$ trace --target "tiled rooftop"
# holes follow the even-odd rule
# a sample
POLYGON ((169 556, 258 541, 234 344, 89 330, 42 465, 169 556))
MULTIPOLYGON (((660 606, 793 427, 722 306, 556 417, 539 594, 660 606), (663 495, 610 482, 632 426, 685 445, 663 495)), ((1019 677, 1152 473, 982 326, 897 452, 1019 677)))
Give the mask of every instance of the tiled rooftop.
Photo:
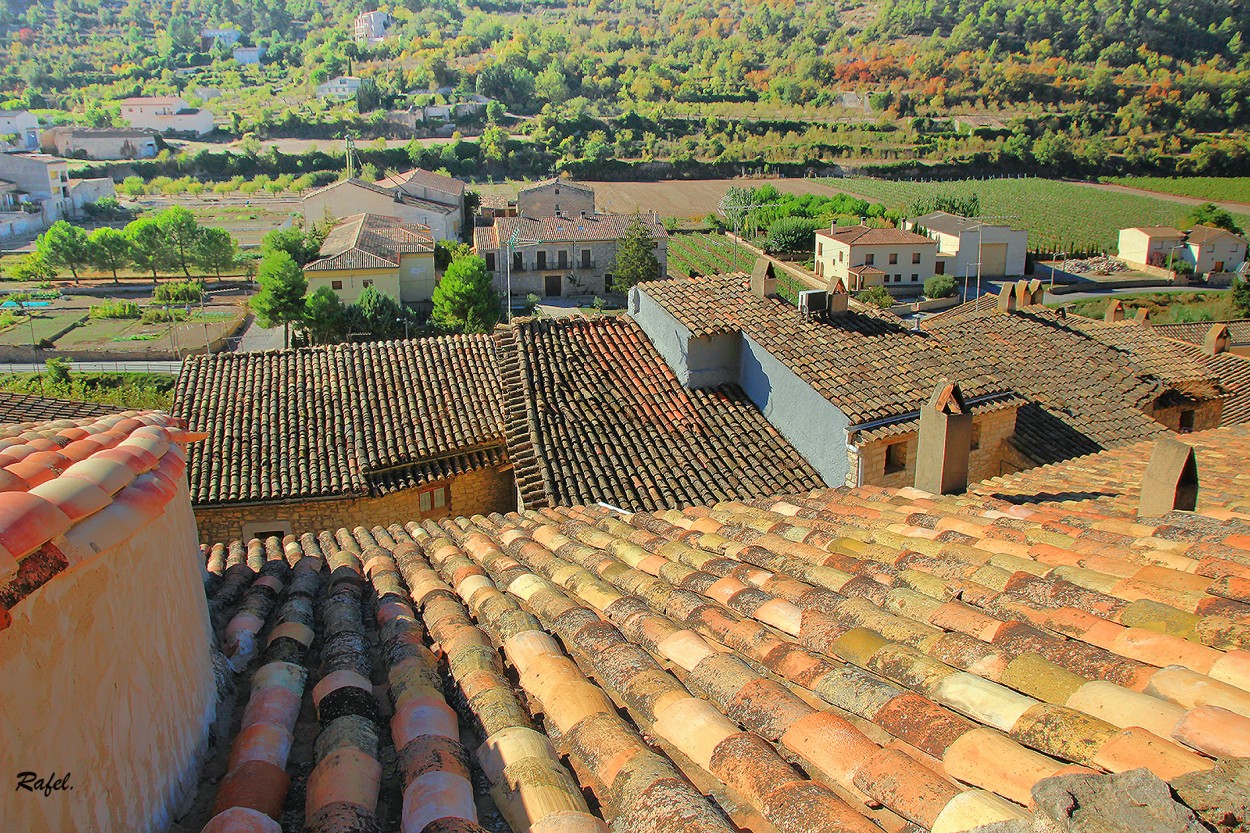
MULTIPOLYGON (((175 390, 174 413, 208 435, 207 441, 192 448, 189 469, 192 503, 203 505, 386 492, 407 477, 421 479, 427 467, 470 452, 502 448, 503 428, 493 347, 489 336, 450 336, 438 338, 310 348, 262 353, 223 353, 186 360, 175 390)), ((465 466, 466 457, 453 463, 465 466)))
POLYGON ((869 246, 888 245, 936 245, 935 241, 927 236, 897 228, 879 228, 861 225, 816 230, 816 235, 822 237, 851 245, 865 245, 869 246))
POLYGON ((841 489, 633 515, 580 507, 320 533, 208 548, 206 585, 223 649, 252 692, 230 721, 242 730, 208 772, 225 773, 214 806, 265 831, 324 827, 330 818, 353 821, 354 829, 473 831, 505 819, 513 829, 597 831, 961 831, 1006 820, 1009 830, 1092 830, 1138 805, 1083 806, 1071 796, 1120 772, 1156 784, 1151 810, 1193 811, 1214 830, 1237 830, 1237 762, 1216 760, 1250 754, 1250 428, 1192 434, 1202 484, 1197 512, 1138 518, 1132 493, 1150 454, 1148 443, 1015 475, 963 497, 935 497, 913 489, 841 489), (1060 826, 1028 826, 1036 816, 1060 826))
POLYGON ((342 219, 329 233, 321 246, 319 259, 304 266, 305 271, 397 268, 402 254, 433 252, 433 240, 427 227, 417 223, 406 223, 396 217, 361 213, 342 219))
MULTIPOLYGON (((1211 321, 1168 324, 1154 324, 1153 328, 1155 332, 1168 338, 1193 344, 1202 345, 1212 325, 1211 321)), ((1226 322, 1229 329, 1231 342, 1234 346, 1243 345, 1250 345, 1250 319, 1240 319, 1226 322)))
POLYGON ((104 416, 0 426, 0 631, 11 623, 9 610, 63 571, 77 565, 130 536, 156 518, 177 493, 187 461, 183 445, 200 437, 182 429, 179 421, 161 413, 128 411, 104 416))
POLYGON ((805 320, 785 301, 757 296, 750 291, 747 274, 739 273, 687 279, 673 279, 640 284, 641 289, 698 338, 739 331, 750 337, 848 415, 855 425, 881 418, 915 414, 942 378, 958 378, 968 398, 1010 391, 1010 386, 996 376, 992 366, 975 354, 957 354, 939 340, 911 329, 895 316, 866 307, 829 316, 827 321, 805 320))
POLYGON ((668 236, 662 224, 651 215, 594 214, 581 217, 551 217, 536 219, 517 217, 497 218, 493 226, 475 229, 475 245, 484 250, 497 249, 510 238, 515 230, 518 234, 519 245, 538 242, 543 243, 613 241, 623 238, 631 223, 638 220, 654 239, 662 239, 668 236))
POLYGON ((118 413, 121 409, 109 405, 84 401, 35 396, 0 391, 0 425, 20 425, 32 426, 46 421, 60 419, 72 419, 118 413))
POLYGON ((519 324, 499 337, 510 453, 524 505, 539 506, 602 502, 636 511, 733 498, 746 499, 782 491, 805 490, 825 485, 803 457, 778 433, 736 385, 696 391, 687 390, 677 380, 639 326, 625 318, 535 320, 519 324))

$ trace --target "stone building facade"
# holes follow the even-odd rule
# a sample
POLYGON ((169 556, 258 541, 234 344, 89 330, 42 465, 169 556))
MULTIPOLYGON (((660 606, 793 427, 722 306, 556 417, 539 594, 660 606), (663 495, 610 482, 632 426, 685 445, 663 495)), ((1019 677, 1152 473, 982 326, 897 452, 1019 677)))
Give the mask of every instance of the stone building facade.
MULTIPOLYGON (((900 488, 915 485, 918 431, 913 431, 861 444, 848 446, 848 468, 845 486, 872 485, 900 488)), ((973 447, 970 454, 968 480, 974 482, 1034 467, 1035 463, 1016 450, 1010 441, 1016 430, 1017 408, 1011 407, 975 415, 973 423, 973 447)))
POLYGON ((510 467, 477 469, 453 478, 376 497, 366 496, 241 504, 224 506, 196 506, 195 514, 200 542, 243 540, 266 533, 286 534, 307 531, 394 523, 398 519, 409 521, 435 520, 447 517, 512 511, 516 505, 515 489, 510 467), (434 491, 445 488, 443 505, 437 506, 434 491), (423 510, 423 499, 429 508, 423 510))

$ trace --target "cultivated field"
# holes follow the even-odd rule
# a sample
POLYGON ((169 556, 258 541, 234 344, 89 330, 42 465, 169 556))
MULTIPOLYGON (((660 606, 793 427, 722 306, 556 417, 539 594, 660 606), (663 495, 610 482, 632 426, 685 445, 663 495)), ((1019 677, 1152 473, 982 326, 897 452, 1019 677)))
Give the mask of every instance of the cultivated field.
POLYGON ((738 271, 750 271, 756 259, 754 254, 720 234, 714 233, 698 234, 676 234, 671 237, 668 246, 668 273, 675 277, 688 277, 692 271, 702 274, 714 274, 738 271))
POLYGON ((1216 202, 1233 202, 1245 204, 1250 208, 1250 177, 1185 177, 1181 178, 1163 177, 1116 177, 1105 180, 1117 185, 1216 202))
MULTIPOLYGON (((1035 178, 1020 179, 968 180, 940 182, 914 182, 859 178, 825 180, 837 189, 883 203, 889 208, 904 210, 916 199, 929 195, 946 194, 961 196, 978 194, 983 215, 1028 231, 1030 249, 1044 251, 1056 247, 1066 250, 1087 248, 1092 250, 1115 251, 1119 228, 1138 226, 1165 226, 1181 224, 1191 206, 1148 196, 1099 189, 1068 182, 1035 178)), ((1239 222, 1250 225, 1250 213, 1238 217, 1239 222)))

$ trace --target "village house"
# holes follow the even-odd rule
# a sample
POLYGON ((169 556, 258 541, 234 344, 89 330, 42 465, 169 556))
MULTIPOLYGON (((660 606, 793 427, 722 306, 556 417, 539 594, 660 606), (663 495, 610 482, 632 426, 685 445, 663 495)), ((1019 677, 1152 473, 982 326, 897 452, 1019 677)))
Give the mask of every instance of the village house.
POLYGON ((392 22, 391 16, 388 12, 378 11, 369 11, 358 14, 354 20, 354 38, 358 44, 366 45, 379 43, 383 41, 392 22))
POLYGON ((235 46, 232 51, 232 56, 235 61, 242 65, 257 65, 261 64, 264 54, 264 48, 260 46, 235 46))
POLYGON ((356 76, 340 76, 316 86, 316 97, 323 99, 333 99, 341 101, 347 101, 355 99, 363 80, 356 76))
POLYGON ((45 226, 70 215, 73 209, 68 164, 64 159, 38 152, 32 153, 0 153, 0 181, 12 183, 18 194, 25 195, 23 201, 39 207, 39 213, 45 226))
POLYGON ((228 48, 235 46, 242 37, 242 31, 236 28, 226 27, 206 27, 201 30, 201 51, 207 52, 219 45, 228 48))
POLYGON ((192 107, 182 98, 174 96, 158 96, 154 97, 131 97, 121 101, 121 116, 133 128, 148 129, 164 134, 203 136, 214 131, 214 113, 205 109, 192 107))
POLYGON ((818 230, 815 235, 815 272, 831 282, 841 280, 852 294, 873 286, 883 286, 893 294, 919 294, 923 288, 923 282, 936 273, 937 242, 929 237, 900 229, 871 227, 863 224, 854 226, 833 226, 827 230, 818 230))
POLYGON ((1014 229, 1006 225, 993 224, 942 211, 937 211, 909 219, 903 224, 906 230, 926 235, 938 242, 934 274, 991 278, 1016 277, 1024 275, 1028 248, 1026 231, 1014 229))
POLYGON ((851 303, 845 290, 828 294, 826 312, 803 318, 793 306, 775 297, 775 283, 765 274, 754 277, 739 274, 643 283, 630 292, 629 310, 684 385, 697 388, 734 381, 828 483, 906 485, 916 472, 920 404, 938 378, 961 378, 972 418, 973 444, 968 477, 979 480, 1173 431, 1203 430, 1223 424, 1222 406, 1230 392, 1216 373, 1149 329, 1066 317, 1041 305, 1041 282, 1006 284, 998 303, 987 309, 971 303, 964 310, 927 319, 925 332, 915 331, 892 315, 851 303))
POLYGON ((38 117, 26 110, 8 110, 0 109, 0 147, 8 147, 23 150, 34 150, 40 148, 40 125, 38 117))
POLYGON ((1119 230, 1117 255, 1131 266, 1145 265, 1165 268, 1170 264, 1183 259, 1185 234, 1177 229, 1169 227, 1133 227, 1119 230))
POLYGON ((546 298, 603 296, 611 286, 618 245, 632 222, 639 221, 649 235, 658 263, 658 277, 666 274, 668 234, 656 215, 621 215, 583 214, 531 219, 523 216, 497 218, 492 226, 474 228, 474 250, 484 258, 498 292, 506 292, 510 284, 513 299, 531 294, 546 298))
POLYGON ((155 157, 159 151, 156 134, 151 130, 116 128, 95 128, 59 126, 44 131, 41 140, 44 151, 64 157, 100 160, 143 159, 155 157))
POLYGON ((516 215, 531 219, 539 219, 560 216, 579 216, 583 214, 595 214, 595 201, 594 192, 591 187, 566 178, 556 178, 531 185, 520 190, 516 198, 516 215))
POLYGON ((347 304, 356 302, 364 290, 369 287, 402 303, 416 305, 430 302, 436 283, 433 240, 427 227, 414 223, 406 223, 397 217, 361 213, 341 220, 330 232, 321 246, 318 259, 306 264, 304 272, 310 294, 322 287, 328 287, 347 304))
POLYGON ((419 223, 428 227, 435 240, 456 240, 460 237, 465 215, 465 184, 455 179, 418 168, 374 182, 367 182, 356 177, 335 183, 307 194, 303 201, 305 217, 313 221, 339 218, 365 212, 398 217, 405 222, 419 223))
POLYGON ((1183 255, 1186 261, 1192 265, 1196 274, 1229 273, 1237 272, 1246 261, 1247 249, 1247 242, 1244 237, 1224 229, 1203 225, 1199 225, 1190 229, 1186 235, 1183 255))

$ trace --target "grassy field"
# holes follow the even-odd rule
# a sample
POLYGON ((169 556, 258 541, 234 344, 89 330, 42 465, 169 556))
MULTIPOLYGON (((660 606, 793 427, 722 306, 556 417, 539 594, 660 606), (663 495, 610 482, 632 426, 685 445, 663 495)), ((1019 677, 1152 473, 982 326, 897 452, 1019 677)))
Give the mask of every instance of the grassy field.
MULTIPOLYGON (((1190 206, 1162 199, 1093 188, 1074 183, 1034 178, 1023 179, 969 180, 941 182, 915 182, 857 178, 824 181, 840 190, 885 204, 888 208, 904 210, 916 199, 934 195, 979 196, 983 216, 1027 230, 1031 249, 1045 251, 1056 247, 1066 250, 1089 248, 1098 251, 1115 251, 1119 228, 1137 226, 1178 225, 1191 210, 1190 206)), ((1238 216, 1239 222, 1250 224, 1250 214, 1238 216)))
MULTIPOLYGON (((86 312, 80 311, 41 312, 36 313, 33 321, 34 339, 37 343, 47 339, 52 339, 76 322, 86 318, 86 312)), ((18 322, 0 332, 0 346, 29 346, 32 338, 32 323, 23 316, 18 322)))
POLYGON ((1111 177, 1105 181, 1119 185, 1205 200, 1238 202, 1250 204, 1250 177, 1185 177, 1181 178, 1165 177, 1111 177))
POLYGON ((687 277, 692 271, 703 275, 737 271, 751 271, 756 258, 753 253, 718 233, 700 234, 677 234, 670 238, 668 249, 668 273, 675 277, 687 277))
POLYGON ((53 384, 47 375, 30 373, 0 374, 0 390, 24 394, 102 403, 130 409, 169 409, 172 405, 172 395, 176 377, 172 375, 128 373, 73 373, 72 366, 68 384, 53 384))
MULTIPOLYGON (((1233 306, 1230 292, 1161 293, 1144 292, 1114 296, 1123 302, 1128 317, 1132 317, 1139 308, 1146 307, 1150 312, 1150 321, 1159 324, 1204 321, 1225 321, 1242 317, 1233 306)), ((1104 316, 1108 302, 1108 298, 1090 298, 1069 304, 1059 303, 1051 306, 1067 306, 1076 314, 1091 318, 1100 319, 1104 316)))

